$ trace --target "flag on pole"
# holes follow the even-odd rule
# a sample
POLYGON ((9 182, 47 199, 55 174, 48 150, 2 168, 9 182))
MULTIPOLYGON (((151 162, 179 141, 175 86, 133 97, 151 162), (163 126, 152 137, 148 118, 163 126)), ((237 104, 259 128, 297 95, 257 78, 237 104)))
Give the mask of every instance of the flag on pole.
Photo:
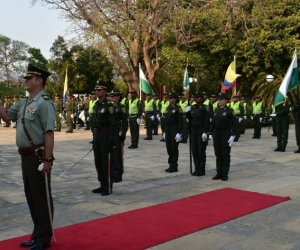
POLYGON ((183 88, 186 92, 187 91, 190 89, 190 85, 189 80, 187 67, 184 74, 183 84, 183 88))
POLYGON ((236 78, 242 75, 236 74, 235 63, 235 61, 233 61, 229 66, 226 73, 222 88, 222 91, 228 90, 235 87, 236 85, 236 78))
POLYGON ((284 78, 278 91, 275 97, 274 102, 274 106, 278 105, 285 102, 287 94, 287 93, 296 87, 299 86, 298 74, 297 59, 297 55, 296 50, 293 56, 293 59, 284 78))
POLYGON ((63 107, 65 107, 65 104, 67 100, 69 93, 68 85, 68 81, 67 70, 66 71, 65 80, 63 94, 63 107))
POLYGON ((141 68, 139 66, 139 72, 140 84, 140 88, 145 94, 149 94, 149 92, 152 96, 153 94, 153 92, 150 86, 150 85, 147 80, 141 68))

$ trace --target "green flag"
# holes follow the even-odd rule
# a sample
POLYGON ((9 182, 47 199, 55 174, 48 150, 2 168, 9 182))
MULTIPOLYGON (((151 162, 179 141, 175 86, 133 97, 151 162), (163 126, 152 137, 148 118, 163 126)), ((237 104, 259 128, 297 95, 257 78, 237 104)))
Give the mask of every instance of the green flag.
POLYGON ((296 87, 299 86, 298 74, 297 61, 297 56, 296 51, 295 51, 292 62, 291 63, 285 76, 277 93, 274 100, 274 106, 278 105, 285 102, 287 94, 287 93, 296 87))
POLYGON ((149 94, 153 95, 153 92, 150 86, 150 85, 147 80, 141 68, 139 66, 139 70, 140 86, 141 90, 146 94, 151 93, 149 94))
POLYGON ((183 87, 184 90, 189 90, 190 86, 188 74, 188 72, 187 67, 184 74, 183 87))

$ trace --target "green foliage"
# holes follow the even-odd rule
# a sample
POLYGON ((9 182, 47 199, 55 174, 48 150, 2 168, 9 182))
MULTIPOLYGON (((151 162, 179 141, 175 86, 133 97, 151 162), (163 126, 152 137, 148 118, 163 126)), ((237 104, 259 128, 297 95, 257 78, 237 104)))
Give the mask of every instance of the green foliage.
POLYGON ((48 70, 47 65, 48 61, 46 59, 42 54, 40 49, 34 48, 29 48, 28 51, 29 56, 28 61, 38 67, 45 70, 48 70))

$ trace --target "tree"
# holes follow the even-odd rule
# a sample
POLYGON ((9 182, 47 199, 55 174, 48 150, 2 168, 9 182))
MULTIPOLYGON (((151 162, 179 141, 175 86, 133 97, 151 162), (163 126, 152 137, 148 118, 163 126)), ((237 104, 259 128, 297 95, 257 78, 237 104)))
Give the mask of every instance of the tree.
POLYGON ((48 62, 42 54, 40 49, 34 48, 29 48, 28 51, 29 56, 28 61, 38 67, 45 70, 49 69, 47 67, 48 62))

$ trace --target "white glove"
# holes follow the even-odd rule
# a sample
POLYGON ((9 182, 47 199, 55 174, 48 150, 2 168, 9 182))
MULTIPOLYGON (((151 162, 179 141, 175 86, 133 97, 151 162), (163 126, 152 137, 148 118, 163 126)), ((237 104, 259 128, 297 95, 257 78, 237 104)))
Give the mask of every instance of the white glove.
POLYGON ((158 113, 156 116, 159 120, 160 117, 158 113))
POLYGON ((228 141, 230 148, 233 144, 233 143, 235 136, 231 136, 228 141))
POLYGON ((251 116, 251 120, 253 120, 253 116, 251 116))
POLYGON ((176 142, 180 142, 182 139, 181 134, 177 133, 175 137, 176 142))
POLYGON ((136 120, 138 125, 140 125, 141 121, 140 117, 139 119, 138 117, 137 120, 136 120))
POLYGON ((276 113, 272 114, 269 115, 272 117, 276 117, 276 113))
POLYGON ((187 107, 185 112, 190 112, 191 110, 191 106, 189 106, 187 107))
POLYGON ((245 116, 243 116, 244 120, 246 120, 248 118, 245 116))
POLYGON ((202 137, 203 142, 205 142, 207 139, 207 135, 208 134, 204 133, 203 132, 202 137))
POLYGON ((237 119, 239 120, 239 123, 244 119, 242 118, 237 119))
POLYGON ((210 118, 210 122, 212 122, 212 118, 210 118))
POLYGON ((59 115, 59 118, 63 117, 62 116, 61 112, 59 115))
POLYGON ((260 123, 262 120, 262 116, 261 118, 259 118, 260 123))
POLYGON ((76 117, 78 115, 75 113, 74 112, 73 117, 76 117))
POLYGON ((272 118, 270 118, 270 121, 272 121, 272 118))
POLYGON ((189 119, 186 119, 186 122, 189 123, 189 119))
POLYGON ((150 118, 152 122, 155 118, 153 115, 152 115, 150 118))
POLYGON ((142 113, 142 116, 145 117, 145 113, 142 113))
POLYGON ((88 122, 90 119, 90 117, 88 117, 87 120, 88 122))
POLYGON ((163 138, 165 141, 165 131, 163 134, 163 138))
POLYGON ((72 118, 74 118, 74 115, 72 114, 69 116, 72 118))
POLYGON ((209 135, 209 139, 212 140, 213 140, 213 136, 211 135, 209 135))
POLYGON ((160 121, 160 117, 157 117, 158 121, 159 123, 160 121))

